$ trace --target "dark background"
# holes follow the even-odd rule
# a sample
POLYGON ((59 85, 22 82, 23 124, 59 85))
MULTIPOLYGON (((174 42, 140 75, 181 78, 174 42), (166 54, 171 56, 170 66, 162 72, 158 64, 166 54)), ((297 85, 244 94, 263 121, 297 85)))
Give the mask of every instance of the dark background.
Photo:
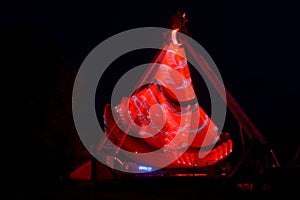
MULTIPOLYGON (((214 60, 219 69, 226 87, 258 128, 274 148, 280 162, 285 165, 292 160, 299 142, 299 93, 299 19, 298 5, 292 1, 199 1, 174 1, 97 1, 63 2, 45 1, 12 1, 0 4, 1 52, 1 80, 3 105, 2 120, 3 125, 1 141, 1 168, 5 185, 12 186, 28 184, 41 185, 59 181, 60 176, 67 173, 81 162, 77 155, 82 147, 73 124, 71 109, 71 98, 73 82, 77 71, 84 59, 93 48, 105 39, 120 32, 133 28, 149 26, 170 28, 170 17, 178 11, 186 11, 188 20, 187 27, 192 37, 202 45, 214 60)), ((225 127, 227 132, 234 131, 236 127, 231 127, 229 122, 225 127)), ((121 70, 115 69, 115 77, 121 70)))

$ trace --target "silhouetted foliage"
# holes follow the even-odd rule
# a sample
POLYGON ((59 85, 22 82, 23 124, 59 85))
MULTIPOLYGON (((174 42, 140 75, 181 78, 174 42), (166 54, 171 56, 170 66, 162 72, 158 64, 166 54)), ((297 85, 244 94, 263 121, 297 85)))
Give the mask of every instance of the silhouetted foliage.
POLYGON ((15 186, 25 182, 28 185, 47 185, 59 182, 60 176, 68 172, 73 166, 78 164, 78 153, 82 146, 73 123, 72 112, 72 90, 73 84, 76 74, 76 70, 66 62, 50 39, 47 39, 32 23, 25 23, 5 31, 1 34, 4 63, 4 67, 3 90, 5 127, 3 137, 2 153, 4 157, 1 162, 5 178, 9 184, 15 186))

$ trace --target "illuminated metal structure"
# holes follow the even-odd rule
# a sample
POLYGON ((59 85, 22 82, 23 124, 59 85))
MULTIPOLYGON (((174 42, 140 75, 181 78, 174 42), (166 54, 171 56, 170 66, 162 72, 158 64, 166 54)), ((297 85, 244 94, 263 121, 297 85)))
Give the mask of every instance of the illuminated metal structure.
MULTIPOLYGON (((193 168, 211 165, 225 159, 232 151, 232 141, 227 133, 221 133, 218 128, 198 103, 194 90, 188 65, 184 49, 181 44, 177 41, 176 36, 177 28, 171 32, 171 41, 161 53, 163 55, 161 60, 154 61, 160 63, 159 67, 155 71, 152 80, 153 84, 144 85, 136 90, 129 98, 124 97, 121 103, 113 108, 111 108, 110 104, 106 106, 104 111, 106 132, 108 138, 117 146, 128 151, 141 153, 150 152, 168 146, 161 157, 165 159, 168 157, 179 157, 166 168, 193 168), (204 158, 199 158, 200 148, 214 146, 204 158), (149 136, 144 138, 137 138, 140 136, 149 136)), ((154 164, 144 159, 143 164, 150 166, 154 164)))
MULTIPOLYGON (((158 68, 150 68, 146 76, 151 75, 152 83, 144 85, 142 80, 139 86, 130 97, 124 97, 120 103, 114 107, 107 103, 104 109, 104 117, 105 131, 107 138, 120 148, 131 152, 142 153, 151 152, 167 146, 161 158, 174 157, 174 162, 164 168, 167 169, 200 169, 204 167, 216 165, 226 159, 232 153, 233 147, 233 143, 229 133, 221 132, 218 128, 198 103, 186 58, 185 49, 192 55, 223 100, 226 101, 228 107, 244 132, 253 143, 247 150, 243 152, 241 158, 232 166, 226 172, 228 177, 232 177, 247 158, 249 153, 257 143, 264 145, 269 158, 267 165, 278 167, 279 163, 276 158, 272 149, 268 146, 267 142, 238 104, 229 92, 225 88, 225 94, 221 82, 209 65, 201 55, 197 54, 187 41, 178 41, 176 35, 178 31, 187 33, 185 26, 186 21, 185 14, 178 14, 173 17, 172 31, 170 34, 170 41, 160 53, 154 62, 160 64, 158 68), (205 147, 213 147, 202 157, 199 156, 205 147)), ((150 162, 145 159, 135 166, 142 172, 151 172, 154 163, 150 162)), ((98 145, 98 149, 106 148, 105 141, 98 145)), ((118 162, 124 164, 120 159, 114 162, 118 162)), ((114 152, 114 158, 119 152, 114 152)))

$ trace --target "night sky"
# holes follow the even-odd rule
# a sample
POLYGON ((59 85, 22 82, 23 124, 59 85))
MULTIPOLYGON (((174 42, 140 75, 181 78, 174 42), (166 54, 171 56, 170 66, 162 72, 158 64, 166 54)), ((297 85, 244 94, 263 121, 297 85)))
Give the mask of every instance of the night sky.
MULTIPOLYGON (((294 156, 295 147, 299 144, 298 135, 300 91, 299 76, 300 69, 299 60, 299 22, 300 16, 297 4, 291 1, 257 1, 203 1, 168 1, 94 1, 69 2, 39 1, 15 1, 0 5, 0 15, 1 41, 6 43, 1 49, 5 61, 2 67, 4 79, 3 85, 6 93, 1 97, 7 99, 8 105, 4 104, 6 119, 9 119, 10 136, 5 136, 5 140, 15 139, 16 135, 28 142, 31 130, 40 122, 44 124, 49 122, 37 120, 42 116, 46 121, 52 106, 59 110, 57 117, 63 116, 64 109, 59 107, 65 105, 51 105, 50 98, 55 102, 59 99, 54 90, 63 88, 64 93, 71 94, 71 83, 64 89, 64 81, 72 81, 77 70, 90 51, 101 42, 107 38, 122 31, 139 27, 161 27, 170 28, 170 17, 178 11, 186 12, 188 20, 187 27, 193 39, 203 46, 215 62, 222 76, 225 86, 231 93, 257 127, 276 150, 281 160, 286 163, 294 156), (69 67, 64 68, 48 68, 56 63, 63 63, 69 67), (47 57, 39 51, 48 51, 48 47, 54 53, 47 57), (69 69, 70 75, 64 71, 69 69), (35 90, 27 88, 33 86, 35 90), (26 99, 33 99, 29 103, 26 99), (30 119, 38 121, 33 123, 30 119), (45 50, 43 44, 47 44, 45 50), (27 109, 27 105, 33 106, 27 109), (55 78, 50 77, 54 74, 55 78)), ((22 150, 30 148, 26 153, 35 151, 31 145, 36 143, 28 143, 28 145, 21 144, 22 150)), ((72 100, 69 101, 62 100, 69 109, 72 100)), ((6 149, 5 154, 9 155, 10 150, 6 149)), ((14 155, 20 155, 18 149, 14 155)), ((20 164, 12 158, 14 164, 20 164)), ((235 128, 226 127, 230 130, 235 128)), ((26 161, 20 157, 22 162, 26 161)))

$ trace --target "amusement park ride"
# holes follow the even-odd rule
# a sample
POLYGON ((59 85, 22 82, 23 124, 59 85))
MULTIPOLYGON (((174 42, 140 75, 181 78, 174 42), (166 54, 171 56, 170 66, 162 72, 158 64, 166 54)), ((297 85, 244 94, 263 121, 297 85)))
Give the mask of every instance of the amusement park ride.
POLYGON ((191 176, 222 177, 231 178, 237 176, 243 167, 248 167, 247 172, 253 167, 255 172, 248 174, 251 176, 270 169, 279 167, 279 163, 272 149, 268 143, 226 88, 224 89, 220 79, 214 72, 208 62, 192 48, 188 41, 177 39, 177 32, 188 34, 185 24, 187 21, 185 13, 178 13, 172 19, 172 31, 169 37, 168 42, 153 63, 158 63, 160 67, 149 67, 144 78, 150 78, 153 83, 147 84, 139 83, 140 87, 129 97, 124 97, 117 106, 106 105, 104 109, 104 119, 106 140, 99 144, 98 149, 111 149, 106 143, 107 139, 120 148, 130 152, 145 153, 154 151, 161 148, 166 147, 161 157, 175 160, 171 164, 159 170, 153 171, 155 163, 150 162, 146 159, 135 162, 124 162, 118 158, 118 151, 114 151, 107 158, 107 162, 112 162, 124 168, 123 172, 106 167, 95 159, 93 157, 70 173, 70 179, 98 180, 109 174, 114 178, 130 177, 165 176, 191 176), (236 120, 241 130, 241 141, 234 141, 231 133, 222 132, 198 103, 186 56, 186 50, 193 57, 228 108, 236 120), (233 151, 240 151, 240 156, 233 160, 229 158, 233 151), (128 173, 124 172, 130 167, 136 168, 142 173, 128 173), (237 143, 242 143, 243 149, 239 150, 237 143), (161 105, 154 108, 150 109, 153 105, 161 105), (161 130, 156 129, 163 123, 161 130), (202 152, 206 156, 199 157, 202 152), (205 152, 209 146, 209 151, 205 152), (248 140, 247 146, 245 140, 248 140))

